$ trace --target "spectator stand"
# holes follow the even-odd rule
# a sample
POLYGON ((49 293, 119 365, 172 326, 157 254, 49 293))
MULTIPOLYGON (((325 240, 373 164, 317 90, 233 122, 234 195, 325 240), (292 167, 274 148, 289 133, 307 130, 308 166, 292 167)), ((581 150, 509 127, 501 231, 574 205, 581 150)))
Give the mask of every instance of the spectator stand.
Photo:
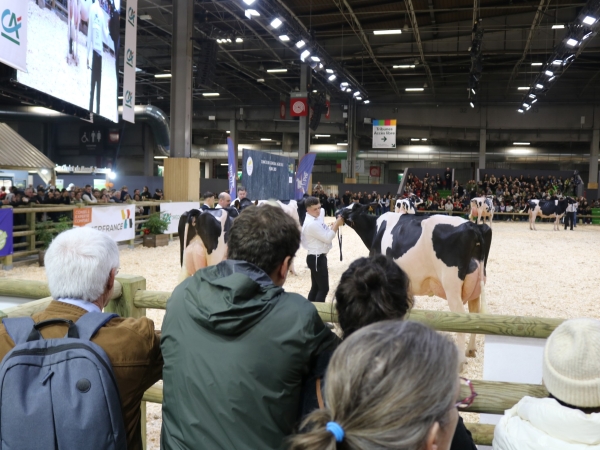
MULTIPOLYGON (((439 331, 546 339, 564 319, 457 313, 437 311, 413 310, 407 319, 423 323, 439 331)), ((146 315, 146 308, 166 309, 166 304, 172 293, 164 291, 146 291, 146 278, 134 275, 119 275, 111 301, 104 311, 117 313, 124 317, 141 317, 146 315)), ((473 385, 478 395, 471 406, 465 412, 496 414, 502 414, 513 406, 524 396, 529 396, 541 398, 548 397, 548 391, 541 385, 498 382, 473 380, 473 385)), ((0 285, 0 296, 41 298, 22 305, 0 311, 0 318, 29 316, 46 308, 50 301, 48 288, 45 283, 22 280, 4 280, 0 285)), ((494 425, 466 423, 467 428, 472 432, 475 443, 479 445, 490 445, 493 439, 494 425)), ((314 305, 325 322, 337 323, 338 319, 332 303, 319 303, 314 305)), ((157 384, 144 393, 144 402, 162 403, 162 384, 157 384)), ((142 403, 142 438, 146 449, 146 426, 145 403, 142 403)), ((466 397, 471 393, 460 391, 466 397)))

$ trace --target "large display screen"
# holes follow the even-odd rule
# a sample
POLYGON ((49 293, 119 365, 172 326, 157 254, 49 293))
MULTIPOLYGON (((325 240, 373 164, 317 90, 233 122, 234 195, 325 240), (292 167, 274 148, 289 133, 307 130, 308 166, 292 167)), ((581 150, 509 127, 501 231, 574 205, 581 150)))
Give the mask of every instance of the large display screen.
POLYGON ((46 7, 39 7, 37 0, 24 0, 29 2, 28 11, 28 31, 27 72, 17 71, 17 78, 20 83, 85 109, 115 122, 118 121, 117 101, 118 89, 118 63, 120 27, 119 17, 120 11, 120 0, 58 0, 50 2, 39 2, 46 7))

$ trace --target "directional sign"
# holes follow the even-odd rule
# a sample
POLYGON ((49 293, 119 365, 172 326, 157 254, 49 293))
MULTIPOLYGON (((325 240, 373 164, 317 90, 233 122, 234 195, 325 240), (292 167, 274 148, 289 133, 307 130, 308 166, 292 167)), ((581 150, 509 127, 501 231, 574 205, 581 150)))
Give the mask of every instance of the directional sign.
POLYGON ((108 135, 107 130, 101 127, 91 126, 85 126, 80 128, 79 137, 79 145, 82 150, 91 151, 99 151, 104 149, 105 143, 108 139, 108 135))
POLYGON ((372 148, 396 148, 396 120, 372 120, 373 128, 373 139, 372 148))

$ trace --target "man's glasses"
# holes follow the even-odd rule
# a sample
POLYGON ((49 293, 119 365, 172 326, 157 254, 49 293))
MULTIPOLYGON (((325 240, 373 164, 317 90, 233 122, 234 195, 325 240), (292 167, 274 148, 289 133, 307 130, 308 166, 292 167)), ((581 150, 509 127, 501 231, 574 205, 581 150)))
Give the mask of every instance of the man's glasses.
POLYGON ((479 395, 475 391, 471 381, 465 378, 460 377, 461 386, 465 385, 469 387, 471 394, 467 397, 462 400, 458 401, 455 405, 456 408, 463 409, 468 407, 472 405, 476 396, 479 395))

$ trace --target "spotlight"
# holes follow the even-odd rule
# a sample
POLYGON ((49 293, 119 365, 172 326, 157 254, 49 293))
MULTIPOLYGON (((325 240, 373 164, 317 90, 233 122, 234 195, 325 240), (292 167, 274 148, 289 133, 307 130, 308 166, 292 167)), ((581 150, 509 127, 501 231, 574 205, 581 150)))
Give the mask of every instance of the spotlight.
POLYGON ((112 180, 116 179, 117 176, 116 173, 111 171, 110 173, 109 171, 108 177, 112 180))
POLYGON ((474 106, 473 102, 468 103, 470 104, 471 108, 474 108, 474 106))
POLYGON ((533 104, 538 101, 538 99, 534 99, 531 103, 533 104))
POLYGON ((335 72, 331 69, 326 69, 326 73, 331 74, 332 74, 335 72))
POLYGON ((560 65, 564 62, 561 60, 555 60, 551 63, 554 65, 560 65))
POLYGON ((564 29, 565 27, 565 25, 563 24, 556 24, 552 26, 552 29, 564 29))
POLYGON ((568 45, 572 47, 576 46, 578 43, 578 41, 572 38, 569 38, 566 43, 568 45))
POLYGON ((248 5, 252 5, 255 1, 256 0, 243 0, 245 4, 246 3, 248 5))
POLYGON ((360 91, 356 91, 353 95, 355 97, 359 96, 360 95, 360 91))
POLYGON ((347 82, 343 82, 339 85, 342 87, 346 87, 350 84, 347 82))
POLYGON ((598 20, 591 16, 587 16, 581 21, 584 23, 588 25, 592 25, 596 23, 596 21, 598 20))
POLYGON ((523 113, 525 111, 523 109, 519 109, 517 110, 519 113, 523 113))
POLYGON ((336 75, 333 74, 329 76, 328 79, 330 81, 334 81, 336 79, 336 75))
POLYGON ((283 35, 279 36, 279 39, 284 42, 286 42, 290 40, 290 38, 286 35, 283 35))
POLYGON ((530 105, 526 103, 523 103, 523 107, 528 108, 530 107, 530 105))
POLYGON ((473 95, 476 95, 476 91, 472 88, 471 89, 471 93, 472 91, 473 95))
POLYGON ((253 9, 249 9, 245 10, 245 16, 249 19, 250 19, 254 16, 260 16, 260 13, 257 11, 253 9))
POLYGON ((548 70, 546 70, 545 73, 546 76, 551 77, 554 75, 553 72, 552 72, 548 70))
POLYGON ((302 40, 299 41, 295 44, 298 49, 299 47, 299 49, 305 46, 305 42, 302 40))
POLYGON ((362 101, 362 97, 356 97, 357 102, 358 101, 362 101))
POLYGON ((280 27, 282 25, 282 21, 278 18, 276 18, 270 23, 271 27, 272 27, 276 29, 280 27))
POLYGON ((301 61, 303 61, 304 62, 307 57, 310 56, 310 51, 306 50, 304 51, 303 51, 300 57, 301 61))
POLYGON ((594 32, 591 32, 587 33, 587 34, 583 36, 582 40, 585 40, 590 37, 593 33, 594 32))
POLYGON ((348 93, 352 92, 352 89, 348 87, 346 90, 347 94, 348 93))
POLYGON ((530 64, 532 65, 530 66, 541 66, 544 64, 541 62, 535 62, 530 64))
POLYGON ((551 82, 557 77, 555 76, 553 76, 547 81, 551 82))
POLYGON ((317 56, 312 56, 311 59, 316 62, 320 62, 320 58, 317 56))
POLYGON ((532 94, 529 94, 528 97, 534 99, 532 98, 536 98, 536 95, 532 94))
POLYGON ((370 100, 365 100, 364 102, 365 104, 369 104, 370 102, 370 100))
POLYGON ((517 88, 519 90, 529 90, 529 87, 527 86, 522 86, 517 88))
POLYGON ((236 39, 236 43, 243 43, 243 39, 239 37, 237 38, 236 39))
POLYGON ((540 84, 536 84, 536 88, 539 89, 543 89, 544 87, 544 86, 540 84))

